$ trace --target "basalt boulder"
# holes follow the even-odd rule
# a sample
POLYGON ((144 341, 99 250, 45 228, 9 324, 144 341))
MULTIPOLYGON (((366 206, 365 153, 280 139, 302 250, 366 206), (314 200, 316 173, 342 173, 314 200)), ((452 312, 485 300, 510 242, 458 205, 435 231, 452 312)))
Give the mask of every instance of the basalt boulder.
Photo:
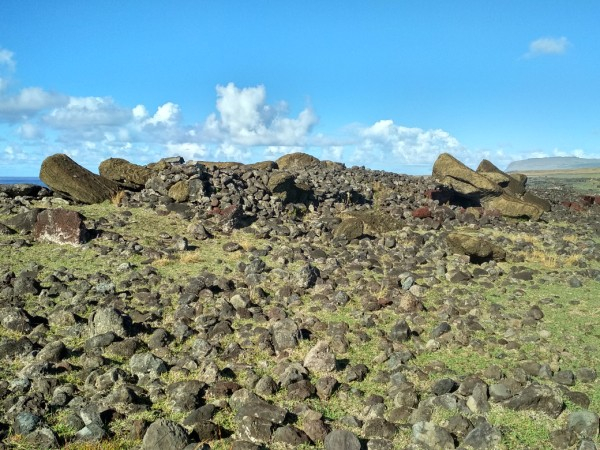
POLYGON ((491 260, 502 261, 506 258, 506 252, 499 246, 486 239, 464 233, 453 232, 448 235, 446 239, 448 245, 453 253, 468 255, 470 258, 471 262, 478 263, 491 260))
POLYGON ((114 197, 120 189, 117 183, 107 178, 95 174, 78 164, 65 154, 56 154, 46 158, 42 163, 39 176, 42 181, 54 191, 61 193, 79 202, 90 204, 101 203, 114 197))
POLYGON ((42 186, 34 184, 19 183, 17 184, 0 184, 0 193, 6 194, 7 197, 12 198, 19 196, 29 196, 33 197, 38 195, 44 191, 47 193, 47 189, 42 186))
POLYGON ((274 171, 269 178, 267 186, 272 193, 282 199, 283 203, 305 203, 309 200, 310 194, 310 190, 308 186, 304 185, 296 185, 295 176, 286 171, 274 171))
POLYGON ((20 233, 29 233, 33 231, 37 220, 38 215, 44 210, 40 208, 33 208, 28 211, 23 212, 10 217, 4 221, 4 225, 20 233))
POLYGON ((67 244, 75 246, 81 245, 89 240, 90 234, 84 223, 84 218, 79 212, 58 208, 43 211, 37 215, 37 219, 34 230, 34 235, 36 240, 60 244, 67 244))

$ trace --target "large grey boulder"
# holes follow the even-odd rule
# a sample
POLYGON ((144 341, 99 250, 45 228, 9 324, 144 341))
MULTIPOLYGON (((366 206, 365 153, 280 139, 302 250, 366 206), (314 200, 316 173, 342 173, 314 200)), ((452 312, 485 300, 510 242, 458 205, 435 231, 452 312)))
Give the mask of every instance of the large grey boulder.
POLYGON ((4 225, 5 225, 11 229, 21 233, 29 233, 33 231, 36 223, 38 215, 44 210, 40 208, 33 208, 28 211, 23 212, 10 217, 4 221, 4 225))
POLYGON ((305 357, 303 364, 305 367, 311 371, 322 372, 333 372, 336 368, 336 359, 334 354, 331 350, 329 342, 321 340, 323 341, 318 341, 316 345, 310 349, 305 357))
POLYGON ((579 438, 588 439, 595 439, 599 433, 599 416, 594 412, 587 410, 582 410, 571 413, 568 418, 567 428, 573 433, 577 435, 579 438))
POLYGON ((167 449, 174 450, 182 450, 188 445, 189 439, 185 429, 176 423, 166 419, 158 419, 149 426, 144 436, 141 448, 141 450, 163 450, 167 449))
POLYGON ((421 421, 414 424, 412 428, 413 440, 414 443, 428 449, 450 450, 455 448, 454 439, 448 431, 432 422, 421 421))
POLYGON ((462 446, 468 449, 481 450, 493 450, 498 448, 501 442, 502 436, 501 431, 486 422, 483 422, 468 433, 463 442, 462 446))
POLYGON ((276 351, 279 352, 288 349, 294 349, 298 344, 298 342, 301 338, 301 333, 296 323, 291 319, 287 318, 275 322, 272 326, 272 335, 273 345, 276 351))
POLYGON ((561 394, 559 390, 546 385, 535 384, 531 384, 516 396, 510 399, 506 404, 508 408, 519 411, 525 410, 529 410, 542 412, 553 418, 557 418, 564 408, 564 403, 561 394))
POLYGON ((46 193, 47 191, 45 188, 39 185, 22 183, 15 184, 0 184, 0 192, 11 198, 19 196, 37 196, 43 189, 46 193))
POLYGON ((90 204, 101 203, 114 197, 120 189, 117 183, 102 176, 94 174, 80 165, 64 154, 56 154, 46 158, 43 162, 41 166, 39 178, 54 191, 64 194, 80 202, 90 204))
POLYGON ((324 442, 324 446, 326 450, 361 450, 361 444, 359 440, 352 432, 345 430, 333 430, 326 436, 324 442))
POLYGON ((129 336, 131 330, 129 330, 131 319, 120 311, 111 307, 104 307, 92 312, 89 318, 89 333, 91 337, 105 333, 112 332, 123 338, 129 336))

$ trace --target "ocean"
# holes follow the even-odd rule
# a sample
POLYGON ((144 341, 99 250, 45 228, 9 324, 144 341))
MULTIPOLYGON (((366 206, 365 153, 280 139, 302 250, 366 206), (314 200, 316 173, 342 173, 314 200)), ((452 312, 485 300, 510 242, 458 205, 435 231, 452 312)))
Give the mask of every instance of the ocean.
POLYGON ((33 184, 37 185, 46 186, 39 178, 35 177, 0 177, 0 184, 33 184))

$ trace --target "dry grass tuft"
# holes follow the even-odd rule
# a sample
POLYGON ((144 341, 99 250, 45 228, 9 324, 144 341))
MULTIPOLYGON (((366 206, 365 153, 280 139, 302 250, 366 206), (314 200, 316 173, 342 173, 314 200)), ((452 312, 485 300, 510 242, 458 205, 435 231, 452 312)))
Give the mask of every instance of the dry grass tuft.
POLYGON ((152 264, 157 267, 163 267, 168 265, 172 263, 173 262, 171 259, 164 257, 162 258, 161 258, 154 260, 152 264))
POLYGON ((122 201, 125 196, 125 191, 121 190, 120 189, 111 199, 111 203, 116 206, 120 206, 122 201))
POLYGON ((581 255, 573 255, 563 256, 536 249, 526 253, 526 261, 539 264, 546 268, 554 269, 562 267, 575 266, 581 261, 581 255))
POLYGON ((186 252, 188 253, 184 253, 179 256, 179 261, 180 263, 189 264, 202 262, 204 260, 198 252, 186 252))

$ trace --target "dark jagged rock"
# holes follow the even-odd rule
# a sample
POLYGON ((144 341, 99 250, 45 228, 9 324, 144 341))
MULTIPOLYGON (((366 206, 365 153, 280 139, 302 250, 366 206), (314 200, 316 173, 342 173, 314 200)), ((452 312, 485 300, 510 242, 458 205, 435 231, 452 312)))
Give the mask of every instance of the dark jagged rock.
POLYGON ((33 231, 36 224, 38 215, 44 210, 40 208, 32 208, 31 210, 21 213, 15 215, 5 220, 5 225, 14 230, 21 233, 30 233, 33 231))
POLYGON ((44 191, 48 192, 43 186, 34 184, 26 184, 20 183, 18 184, 0 184, 0 193, 12 198, 20 196, 26 196, 33 197, 37 196, 44 191))
POLYGON ((564 408, 564 404, 560 392, 545 385, 535 384, 531 384, 520 393, 508 401, 506 405, 509 408, 515 410, 531 410, 543 412, 549 416, 554 418, 558 417, 564 408))
POLYGON ((159 419, 151 424, 144 436, 141 448, 141 450, 161 450, 165 449, 182 450, 188 445, 189 439, 185 430, 179 425, 171 421, 164 419, 159 419))
POLYGON ((324 444, 326 450, 361 450, 361 444, 359 440, 352 432, 345 430, 333 430, 325 437, 324 444))

